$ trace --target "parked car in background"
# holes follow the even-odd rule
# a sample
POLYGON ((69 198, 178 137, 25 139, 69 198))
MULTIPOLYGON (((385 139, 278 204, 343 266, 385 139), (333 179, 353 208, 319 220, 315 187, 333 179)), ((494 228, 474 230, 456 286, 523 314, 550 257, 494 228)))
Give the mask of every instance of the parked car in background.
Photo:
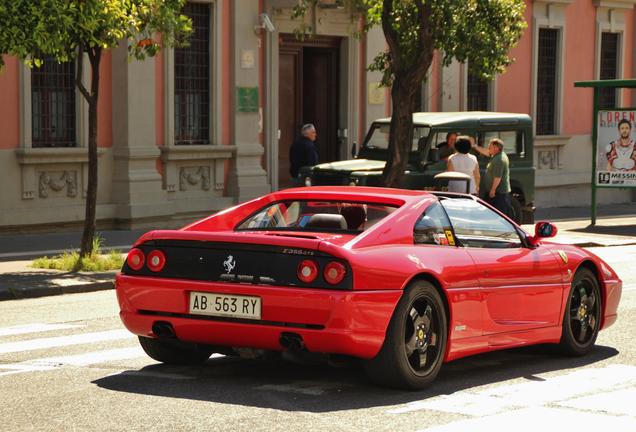
MULTIPOLYGON (((402 187, 409 189, 435 189, 441 186, 433 177, 446 169, 446 162, 438 159, 436 150, 440 144, 445 143, 447 133, 453 132, 474 137, 480 146, 486 147, 491 138, 501 138, 505 144, 504 150, 510 159, 510 177, 514 207, 518 223, 534 223, 534 206, 535 170, 533 162, 533 138, 531 118, 525 114, 467 111, 469 112, 426 112, 413 114, 414 127, 413 139, 402 187)), ((321 164, 301 170, 301 175, 306 186, 319 185, 343 185, 382 186, 382 171, 388 157, 388 141, 391 118, 383 118, 373 122, 357 154, 355 159, 321 164)), ((482 172, 488 161, 487 157, 477 154, 482 172)))
POLYGON ((204 363, 212 353, 254 356, 284 352, 326 358, 348 356, 362 363, 371 380, 382 385, 408 389, 421 389, 433 382, 444 362, 479 353, 539 343, 557 344, 569 355, 584 355, 592 349, 599 331, 615 322, 623 284, 615 272, 594 254, 578 247, 545 241, 557 233, 554 224, 539 221, 532 236, 481 200, 471 195, 369 187, 312 187, 278 191, 221 212, 179 230, 150 231, 135 243, 115 283, 123 324, 138 337, 144 352, 157 361, 175 364, 204 363))

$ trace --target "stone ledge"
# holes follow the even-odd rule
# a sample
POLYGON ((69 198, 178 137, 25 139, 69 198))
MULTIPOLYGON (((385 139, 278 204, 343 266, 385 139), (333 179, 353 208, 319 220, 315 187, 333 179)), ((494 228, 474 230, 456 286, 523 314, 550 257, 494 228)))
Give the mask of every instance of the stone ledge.
POLYGON ((572 137, 571 135, 543 135, 539 136, 535 136, 534 141, 534 147, 559 147, 564 146, 569 143, 572 137))
POLYGON ((159 147, 161 154, 161 159, 165 162, 169 161, 190 160, 213 159, 224 159, 231 158, 238 148, 236 146, 222 145, 186 145, 182 146, 163 146, 159 147))
MULTIPOLYGON (((44 164, 79 163, 88 163, 88 148, 83 147, 79 148, 24 148, 16 149, 15 153, 19 164, 23 165, 44 164)), ((97 148, 98 157, 104 154, 108 150, 105 148, 97 148)))

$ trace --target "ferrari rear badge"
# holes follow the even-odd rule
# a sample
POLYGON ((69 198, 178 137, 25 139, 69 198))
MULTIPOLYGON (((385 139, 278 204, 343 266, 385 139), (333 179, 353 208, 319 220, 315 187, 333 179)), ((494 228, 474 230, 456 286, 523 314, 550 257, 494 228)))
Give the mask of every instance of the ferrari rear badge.
POLYGON ((564 251, 559 250, 557 251, 561 258, 564 263, 567 264, 568 262, 568 257, 564 251))
POLYGON ((449 229, 445 229, 444 231, 449 244, 452 246, 455 246, 455 242, 453 234, 451 230, 449 229))
POLYGON ((236 265, 236 261, 232 255, 229 255, 223 263, 223 265, 225 269, 228 274, 232 272, 236 265))

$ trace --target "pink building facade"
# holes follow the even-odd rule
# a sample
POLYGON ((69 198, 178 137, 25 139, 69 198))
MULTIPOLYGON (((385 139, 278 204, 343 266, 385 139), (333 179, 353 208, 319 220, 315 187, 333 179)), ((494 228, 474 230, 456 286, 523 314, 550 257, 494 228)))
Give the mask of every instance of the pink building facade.
MULTIPOLYGON (((306 17, 317 29, 317 38, 300 42, 291 36, 298 23, 290 19, 294 0, 197 0, 187 6, 200 36, 190 51, 168 50, 144 62, 128 61, 125 46, 108 52, 102 61, 98 135, 99 155, 98 219, 100 227, 175 226, 289 184, 287 152, 302 123, 316 123, 323 161, 349 158, 353 144, 360 142, 370 122, 391 112, 388 90, 377 87, 381 77, 365 68, 386 43, 378 27, 361 39, 353 38, 350 12, 326 0, 306 17)), ((605 78, 630 78, 634 77, 634 0, 556 0, 526 2, 527 31, 511 54, 515 62, 492 82, 484 83, 469 76, 467 65, 455 64, 442 68, 436 59, 421 90, 421 111, 459 111, 471 109, 527 113, 535 120, 536 205, 542 207, 589 205, 592 159, 592 91, 573 87, 575 81, 605 78)), ((0 230, 52 229, 82 224, 87 171, 87 106, 72 88, 61 96, 53 79, 41 79, 41 73, 27 69, 15 59, 5 57, 7 66, 0 77, 0 230)), ((600 190, 599 203, 633 202, 635 195, 631 190, 600 190)), ((605 103, 632 108, 632 92, 625 90, 605 95, 605 103)))

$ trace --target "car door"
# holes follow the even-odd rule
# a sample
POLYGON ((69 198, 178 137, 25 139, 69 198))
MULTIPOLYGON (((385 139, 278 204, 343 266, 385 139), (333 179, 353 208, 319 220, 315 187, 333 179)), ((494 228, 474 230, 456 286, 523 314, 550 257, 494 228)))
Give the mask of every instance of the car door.
POLYGON ((416 247, 412 258, 432 266, 442 279, 451 311, 449 327, 450 333, 450 339, 454 341, 482 335, 482 321, 481 292, 478 279, 475 275, 475 267, 472 259, 465 248, 457 246, 450 222, 446 213, 439 202, 435 202, 427 207, 414 226, 414 243, 416 247))
POLYGON ((560 312, 563 286, 561 272, 561 264, 551 252, 543 247, 531 248, 525 246, 517 228, 498 213, 479 201, 468 199, 445 199, 442 203, 450 219, 459 242, 465 248, 474 261, 476 268, 482 295, 483 335, 525 330, 558 325, 560 312))

